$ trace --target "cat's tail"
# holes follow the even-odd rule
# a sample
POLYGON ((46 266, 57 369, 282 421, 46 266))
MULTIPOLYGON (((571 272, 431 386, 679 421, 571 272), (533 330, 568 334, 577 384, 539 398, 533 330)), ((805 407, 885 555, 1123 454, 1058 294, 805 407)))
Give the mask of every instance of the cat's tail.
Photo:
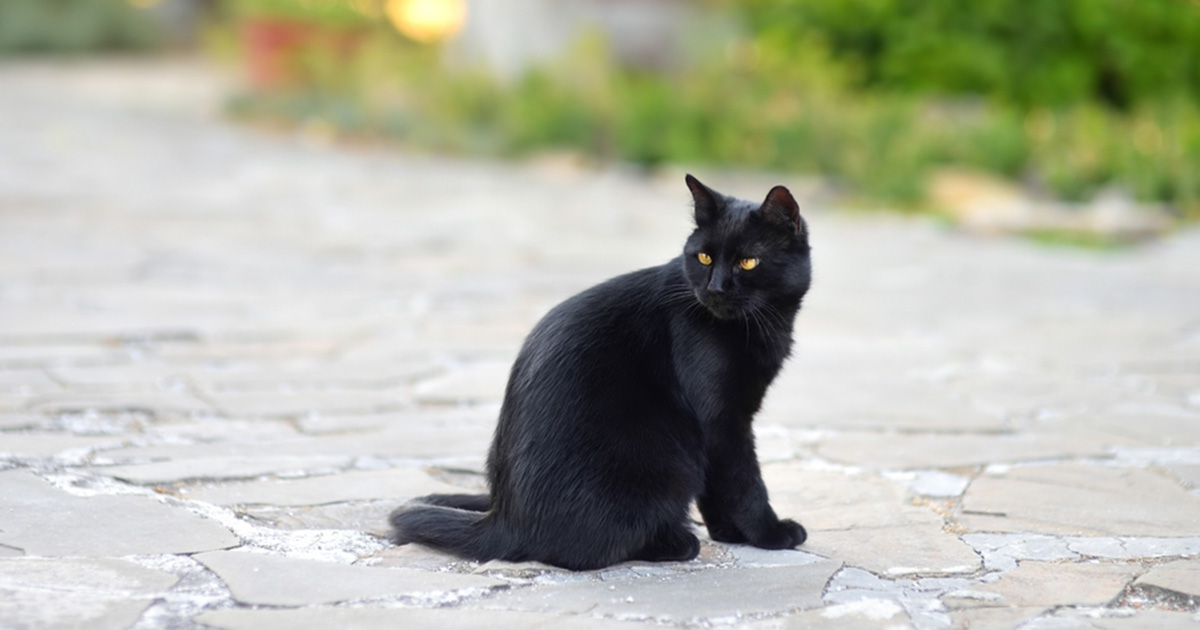
POLYGON ((504 557, 507 545, 503 544, 503 537, 490 513, 414 502, 396 509, 389 518, 392 529, 388 538, 395 544, 419 543, 472 560, 485 561, 504 557))

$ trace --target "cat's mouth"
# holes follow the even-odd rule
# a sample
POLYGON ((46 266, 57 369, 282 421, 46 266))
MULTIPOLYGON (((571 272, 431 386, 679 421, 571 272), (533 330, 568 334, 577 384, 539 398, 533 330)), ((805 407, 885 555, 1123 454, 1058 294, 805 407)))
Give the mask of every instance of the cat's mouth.
POLYGON ((714 316, 719 319, 726 320, 732 319, 738 314, 738 309, 730 302, 727 299, 709 295, 702 294, 697 296, 700 303, 714 316))

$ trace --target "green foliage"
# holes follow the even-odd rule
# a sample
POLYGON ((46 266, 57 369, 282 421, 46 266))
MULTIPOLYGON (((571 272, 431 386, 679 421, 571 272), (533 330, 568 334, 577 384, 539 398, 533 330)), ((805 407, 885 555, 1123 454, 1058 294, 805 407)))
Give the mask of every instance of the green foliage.
POLYGON ((750 0, 747 12, 756 35, 765 44, 796 55, 796 42, 816 37, 825 42, 835 59, 855 69, 854 86, 863 89, 942 94, 985 95, 1024 107, 1065 105, 1093 101, 1124 108, 1146 100, 1181 95, 1200 97, 1200 5, 1189 0, 1057 0, 1036 3, 1025 0, 976 0, 967 4, 956 0, 750 0))
POLYGON ((370 21, 369 14, 378 11, 379 3, 371 0, 361 0, 354 2, 347 0, 236 0, 226 4, 235 15, 241 18, 265 18, 299 20, 329 25, 363 25, 370 21))
POLYGON ((1142 200, 1163 202, 1200 219, 1200 111, 1196 72, 1200 54, 1180 54, 1200 44, 1194 3, 1171 0, 1058 0, 1048 3, 985 0, 969 5, 928 0, 754 0, 746 6, 750 31, 712 56, 670 74, 618 67, 599 38, 585 38, 568 58, 509 82, 496 81, 485 72, 443 67, 436 49, 417 45, 384 28, 373 29, 353 59, 332 61, 314 53, 304 90, 245 99, 239 111, 248 116, 326 121, 354 133, 385 133, 415 145, 453 151, 514 155, 550 148, 653 167, 663 163, 731 165, 827 175, 855 194, 903 206, 921 206, 930 174, 943 166, 965 167, 1017 179, 1061 198, 1083 200, 1106 186, 1121 186, 1142 200))
POLYGON ((159 41, 156 26, 146 13, 131 6, 122 0, 0 0, 0 53, 62 52, 71 53, 99 50, 124 50, 149 48, 159 41))

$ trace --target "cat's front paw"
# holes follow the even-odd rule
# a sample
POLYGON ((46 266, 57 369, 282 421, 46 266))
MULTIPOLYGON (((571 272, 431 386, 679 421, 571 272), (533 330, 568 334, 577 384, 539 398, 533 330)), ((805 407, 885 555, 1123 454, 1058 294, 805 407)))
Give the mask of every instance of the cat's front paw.
POLYGON ((806 530, 798 523, 790 519, 785 519, 776 522, 763 536, 751 543, 755 546, 767 549, 784 549, 793 548, 803 543, 807 538, 806 530))
POLYGON ((807 533, 803 526, 791 519, 784 519, 780 521, 780 525, 789 532, 792 540, 790 547, 795 547, 804 543, 807 538, 807 533))

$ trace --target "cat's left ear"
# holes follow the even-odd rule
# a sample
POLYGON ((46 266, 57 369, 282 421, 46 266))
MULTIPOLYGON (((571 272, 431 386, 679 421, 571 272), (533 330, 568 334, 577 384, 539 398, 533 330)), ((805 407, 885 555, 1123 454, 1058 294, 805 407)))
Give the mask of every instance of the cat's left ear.
POLYGON ((709 225, 716 220, 719 209, 717 193, 706 186, 690 174, 686 174, 685 181, 692 194, 694 202, 694 215, 697 226, 709 225))
POLYGON ((798 204, 788 189, 780 184, 770 190, 760 209, 761 213, 768 223, 790 230, 803 240, 807 238, 806 224, 800 214, 798 204))

